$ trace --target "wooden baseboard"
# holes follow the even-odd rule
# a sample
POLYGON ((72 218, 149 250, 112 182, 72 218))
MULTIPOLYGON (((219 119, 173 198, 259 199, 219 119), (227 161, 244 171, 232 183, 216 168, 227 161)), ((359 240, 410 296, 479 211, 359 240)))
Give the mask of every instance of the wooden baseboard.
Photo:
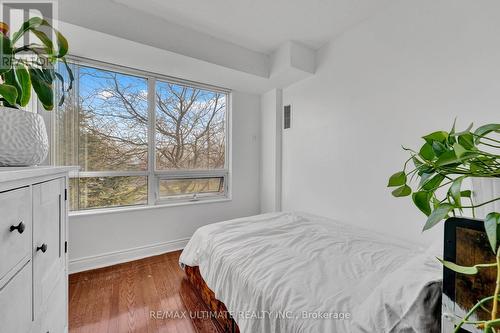
POLYGON ((122 263, 140 259, 152 256, 183 249, 189 240, 189 238, 188 238, 160 243, 113 252, 106 253, 98 255, 72 259, 69 262, 69 272, 70 274, 93 269, 109 266, 122 263))

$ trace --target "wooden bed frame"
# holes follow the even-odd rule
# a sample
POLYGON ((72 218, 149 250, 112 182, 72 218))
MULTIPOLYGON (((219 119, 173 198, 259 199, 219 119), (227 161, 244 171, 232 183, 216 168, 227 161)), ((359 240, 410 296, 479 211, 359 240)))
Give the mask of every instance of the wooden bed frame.
POLYGON ((218 323, 224 332, 233 333, 240 333, 239 329, 236 323, 228 311, 224 303, 216 299, 214 292, 209 288, 202 277, 198 266, 191 267, 186 265, 184 268, 186 275, 189 281, 198 293, 202 300, 212 313, 214 315, 213 319, 218 323))

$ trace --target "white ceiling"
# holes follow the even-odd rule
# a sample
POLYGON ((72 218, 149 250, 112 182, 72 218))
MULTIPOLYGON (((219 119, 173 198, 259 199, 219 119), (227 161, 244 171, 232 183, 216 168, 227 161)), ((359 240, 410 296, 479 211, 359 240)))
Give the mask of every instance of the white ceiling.
MULTIPOLYGON (((301 67, 293 65, 286 56, 287 46, 296 45, 292 50, 301 49, 300 45, 288 42, 299 42, 313 49, 319 48, 336 36, 353 27, 387 7, 396 0, 84 0, 57 0, 59 5, 59 20, 65 23, 67 30, 62 32, 70 37, 71 55, 106 61, 136 68, 147 68, 151 71, 247 92, 260 93, 279 87, 284 87, 312 74, 301 67), (165 66, 147 67, 155 56, 162 57, 165 66), (137 47, 144 50, 139 58, 135 52, 137 47), (98 37, 104 41, 98 47, 94 41, 98 37), (285 57, 275 57, 284 51, 285 57)), ((315 54, 309 50, 298 54, 315 54)))
POLYGON ((140 0, 110 0, 112 1, 174 23, 244 47, 255 51, 269 54, 276 49, 283 43, 290 40, 300 42, 312 48, 317 49, 334 37, 350 27, 370 16, 393 0, 140 0))

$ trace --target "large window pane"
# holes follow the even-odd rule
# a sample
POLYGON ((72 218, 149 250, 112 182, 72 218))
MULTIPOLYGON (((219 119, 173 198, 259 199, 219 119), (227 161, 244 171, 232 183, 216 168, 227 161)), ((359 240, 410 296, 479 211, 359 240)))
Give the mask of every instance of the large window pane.
MULTIPOLYGON (((105 64, 92 67, 75 63, 70 65, 75 76, 73 88, 55 114, 53 152, 56 165, 80 165, 80 172, 70 180, 69 206, 72 211, 99 208, 152 204, 168 199, 190 200, 195 194, 199 197, 224 196, 227 179, 219 169, 226 171, 226 123, 228 95, 223 92, 197 88, 192 86, 159 81, 149 74, 125 69, 116 72, 112 69, 106 70, 105 64), (155 158, 156 167, 148 164, 148 153, 155 158), (151 134, 155 139, 156 145, 148 146, 151 134), (148 97, 154 95, 154 105, 148 105, 148 97), (152 108, 155 113, 154 121, 148 114, 152 108), (154 186, 148 187, 148 179, 155 180, 154 186), (156 82, 155 86, 148 84, 148 80, 156 82), (148 197, 158 199, 148 203, 148 197), (204 172, 188 172, 194 169, 204 172), (157 172, 168 169, 168 173, 157 172), (154 127, 154 133, 147 132, 154 127)), ((67 86, 69 78, 62 64, 59 69, 67 86)))
POLYGON ((159 81, 156 85, 156 134, 156 168, 160 170, 183 169, 222 169, 225 165, 225 138, 226 94, 159 81))
POLYGON ((138 205, 147 203, 147 177, 143 176, 118 176, 114 177, 86 177, 88 178, 71 179, 70 186, 70 210, 82 210, 94 208, 99 208, 123 206, 138 205))
POLYGON ((160 198, 165 198, 179 196, 184 196, 188 195, 192 196, 195 194, 199 195, 214 194, 220 194, 224 193, 224 177, 212 177, 210 178, 193 178, 171 179, 164 179, 160 180, 160 198))
POLYGON ((147 95, 147 79, 88 67, 80 67, 78 78, 80 112, 79 117, 79 163, 81 171, 130 170, 147 170, 147 130, 148 126, 147 95))

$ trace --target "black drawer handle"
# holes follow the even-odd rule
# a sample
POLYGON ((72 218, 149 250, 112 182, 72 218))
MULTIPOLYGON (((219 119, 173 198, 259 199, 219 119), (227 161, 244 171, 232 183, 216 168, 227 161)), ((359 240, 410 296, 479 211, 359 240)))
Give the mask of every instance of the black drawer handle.
POLYGON ((42 245, 36 248, 36 251, 40 251, 41 249, 42 253, 45 253, 47 250, 47 244, 43 243, 42 245))
POLYGON ((12 231, 16 230, 21 234, 25 231, 25 227, 26 227, 24 223, 23 222, 22 220, 17 226, 11 225, 10 228, 10 232, 14 232, 12 231))

